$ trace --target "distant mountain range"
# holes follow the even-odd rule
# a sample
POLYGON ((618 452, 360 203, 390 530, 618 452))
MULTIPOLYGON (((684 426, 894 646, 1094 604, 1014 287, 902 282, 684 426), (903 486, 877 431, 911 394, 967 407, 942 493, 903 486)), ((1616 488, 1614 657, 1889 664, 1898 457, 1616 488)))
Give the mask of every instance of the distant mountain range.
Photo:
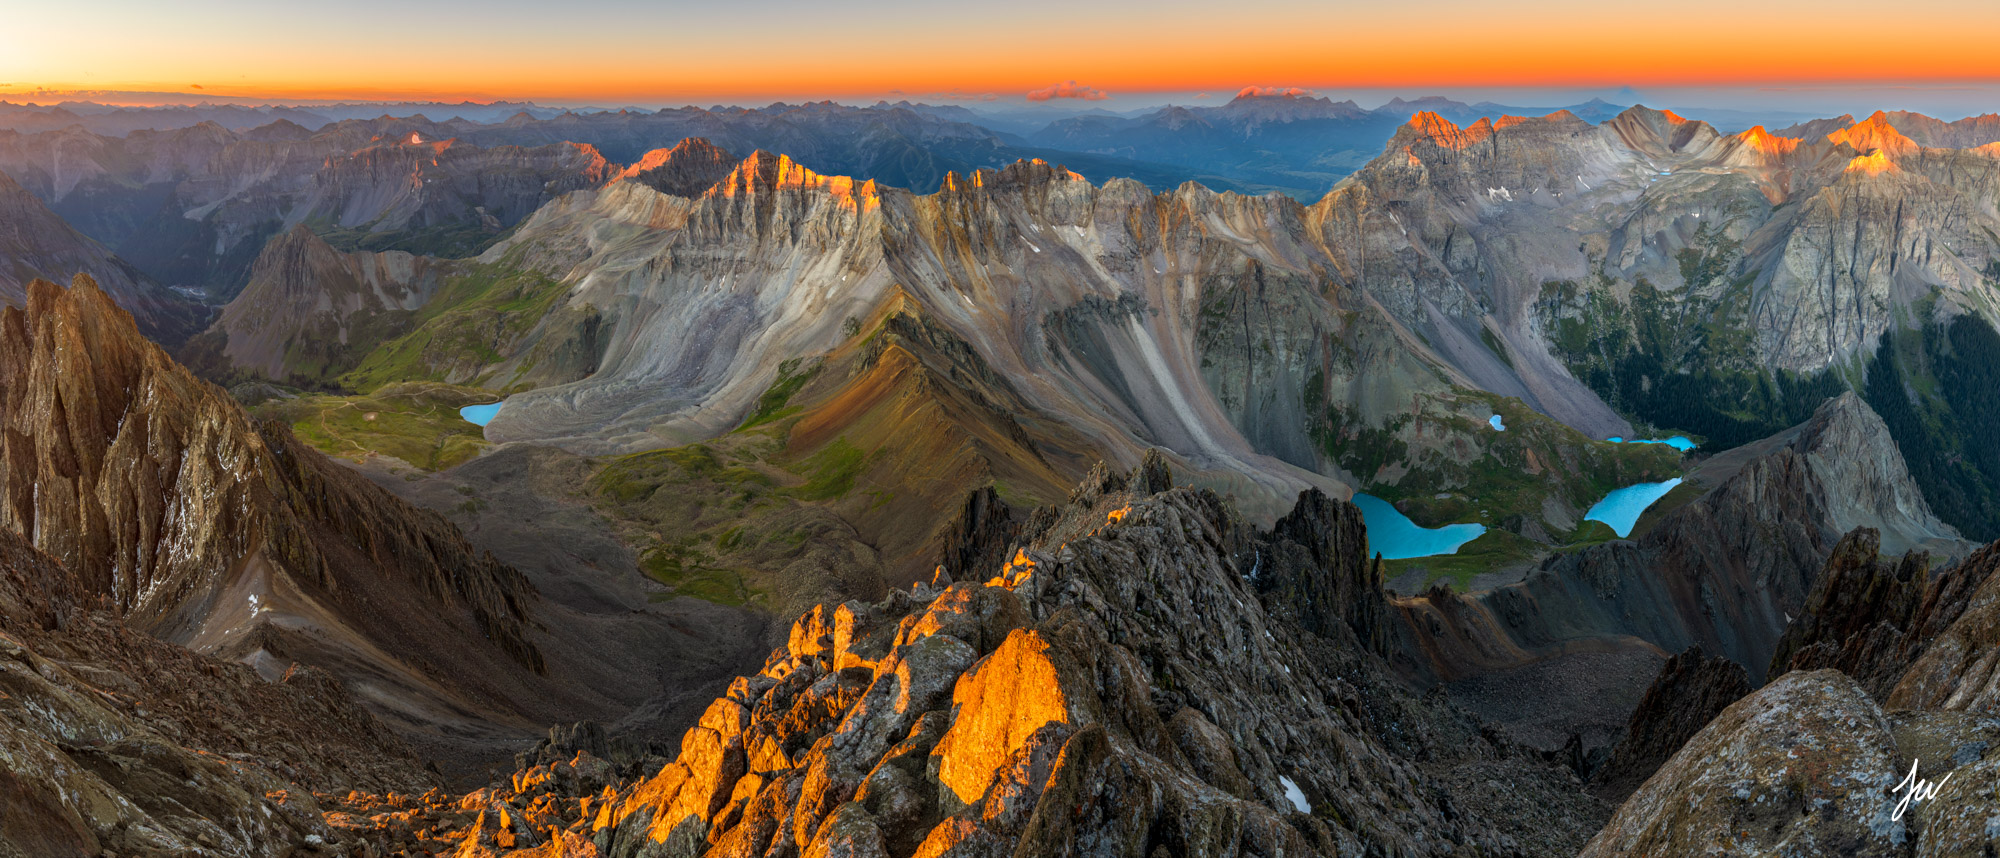
POLYGON ((393 113, 404 117, 424 117, 442 121, 454 119, 487 123, 500 122, 522 113, 546 119, 566 111, 523 102, 460 103, 456 104, 403 102, 388 103, 317 104, 308 106, 224 104, 175 105, 152 107, 123 107, 87 102, 66 101, 51 105, 16 104, 0 100, 0 127, 26 133, 80 127, 93 133, 120 136, 141 130, 167 131, 209 122, 233 129, 246 129, 282 120, 313 129, 344 120, 373 118, 393 113))
POLYGON ((212 119, 170 130, 104 134, 77 124, 36 132, 0 130, 0 168, 77 228, 158 281, 226 300, 241 288, 265 239, 305 222, 346 248, 404 249, 445 256, 476 254, 533 209, 564 191, 608 180, 612 164, 628 164, 689 137, 704 137, 735 151, 788 151, 825 169, 918 189, 934 189, 944 176, 1048 154, 1095 178, 1129 177, 1159 188, 1194 180, 1226 190, 1240 187, 1227 178, 1189 168, 1081 153, 1052 153, 983 127, 908 108, 856 108, 825 103, 748 109, 596 113, 545 116, 523 110, 500 122, 406 118, 345 119, 313 128, 285 117, 236 131, 212 119))

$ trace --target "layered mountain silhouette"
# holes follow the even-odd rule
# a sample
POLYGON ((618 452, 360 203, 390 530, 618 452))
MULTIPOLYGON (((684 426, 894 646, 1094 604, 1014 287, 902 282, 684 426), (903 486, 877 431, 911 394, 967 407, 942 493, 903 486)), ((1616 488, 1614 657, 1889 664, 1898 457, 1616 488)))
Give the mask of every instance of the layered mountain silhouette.
POLYGON ((188 296, 171 291, 113 253, 97 241, 78 232, 12 179, 0 172, 0 259, 0 304, 19 306, 26 300, 27 284, 44 277, 65 277, 82 271, 102 279, 103 286, 138 320, 146 334, 166 343, 178 343, 197 331, 205 322, 206 312, 188 296))
MULTIPOLYGON (((378 110, 363 116, 274 113, 269 120, 230 114, 186 126, 162 119, 159 130, 124 131, 82 118, 54 127, 15 124, 0 131, 0 168, 74 225, 161 282, 202 290, 224 302, 246 283, 251 263, 266 239, 306 222, 347 249, 398 250, 457 256, 481 251, 533 208, 564 192, 608 179, 602 159, 628 165, 688 137, 704 137, 731 151, 778 150, 828 168, 905 187, 934 188, 946 172, 999 166, 1042 151, 1024 140, 946 115, 899 104, 865 108, 820 103, 751 109, 727 108, 579 113, 519 109, 507 118, 476 110, 437 109, 397 118, 378 110)), ((1227 187, 1230 180, 1190 169, 1070 152, 1067 161, 1098 176, 1133 176, 1165 188, 1197 177, 1227 187)))

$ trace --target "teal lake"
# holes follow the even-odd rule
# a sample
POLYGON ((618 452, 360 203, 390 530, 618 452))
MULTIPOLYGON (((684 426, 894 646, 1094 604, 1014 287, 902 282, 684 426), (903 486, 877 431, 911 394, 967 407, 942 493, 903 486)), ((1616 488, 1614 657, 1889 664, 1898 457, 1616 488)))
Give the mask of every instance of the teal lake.
POLYGON ((1613 436, 1606 439, 1609 443, 1630 443, 1665 444, 1683 452, 1694 449, 1697 445, 1689 439, 1683 436, 1676 436, 1666 439, 1636 439, 1628 441, 1620 436, 1613 436))
POLYGON ((1680 478, 1674 478, 1663 482, 1638 484, 1615 490, 1589 509, 1584 518, 1602 522, 1610 526, 1619 537, 1627 537, 1644 511, 1684 481, 1680 478))
POLYGON ((504 403, 499 402, 466 406, 460 409, 461 417, 469 422, 484 427, 496 416, 504 403))
POLYGON ((1437 528, 1421 528, 1386 501, 1366 494, 1355 494, 1352 501, 1363 513, 1371 555, 1378 552, 1386 559, 1402 559, 1455 553, 1461 546, 1486 532, 1485 526, 1477 523, 1448 525, 1437 528))

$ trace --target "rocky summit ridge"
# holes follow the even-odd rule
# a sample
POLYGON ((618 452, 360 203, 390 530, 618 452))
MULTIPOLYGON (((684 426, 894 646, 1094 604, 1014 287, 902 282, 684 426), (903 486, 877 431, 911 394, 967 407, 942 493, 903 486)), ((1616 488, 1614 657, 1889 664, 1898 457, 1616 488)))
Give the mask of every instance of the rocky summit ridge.
MULTIPOLYGON (((1037 510, 990 563, 869 603, 821 605, 798 619, 758 673, 737 679, 683 736, 677 758, 639 780, 615 784, 590 753, 544 762, 453 804, 351 796, 352 806, 376 810, 373 825, 355 819, 346 833, 390 847, 474 854, 650 855, 1359 854, 1551 854, 1574 849, 1602 813, 1570 770, 1481 731, 1463 712, 1407 694, 1367 647, 1377 621, 1356 508, 1309 491, 1291 515, 1272 532, 1250 528, 1210 491, 1174 487, 1165 459, 1153 455, 1133 474, 1096 468, 1067 502, 1037 510), (1302 604, 1290 597, 1305 590, 1349 597, 1302 604)), ((969 520, 965 537, 976 543, 997 531, 969 520)))

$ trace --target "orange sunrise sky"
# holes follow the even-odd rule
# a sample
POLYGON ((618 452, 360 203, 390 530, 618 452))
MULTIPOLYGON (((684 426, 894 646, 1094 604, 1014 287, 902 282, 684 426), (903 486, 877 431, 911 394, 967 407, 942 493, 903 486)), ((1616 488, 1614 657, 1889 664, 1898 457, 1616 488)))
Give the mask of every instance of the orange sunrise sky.
POLYGON ((749 5, 618 0, 439 2, 371 0, 318 6, 203 0, 170 4, 85 0, 74 3, 11 4, 0 27, 0 98, 38 90, 141 90, 271 99, 503 98, 610 103, 705 102, 772 95, 839 97, 989 93, 1010 98, 1066 80, 1107 93, 1223 91, 1254 83, 1317 87, 1626 86, 1938 82, 2000 80, 2000 3, 1940 0, 1902 2, 1694 0, 1669 6, 1559 0, 1507 3, 1442 0, 1423 4, 1245 0, 1241 2, 1020 2, 955 6, 888 0, 829 4, 783 0, 749 5))

